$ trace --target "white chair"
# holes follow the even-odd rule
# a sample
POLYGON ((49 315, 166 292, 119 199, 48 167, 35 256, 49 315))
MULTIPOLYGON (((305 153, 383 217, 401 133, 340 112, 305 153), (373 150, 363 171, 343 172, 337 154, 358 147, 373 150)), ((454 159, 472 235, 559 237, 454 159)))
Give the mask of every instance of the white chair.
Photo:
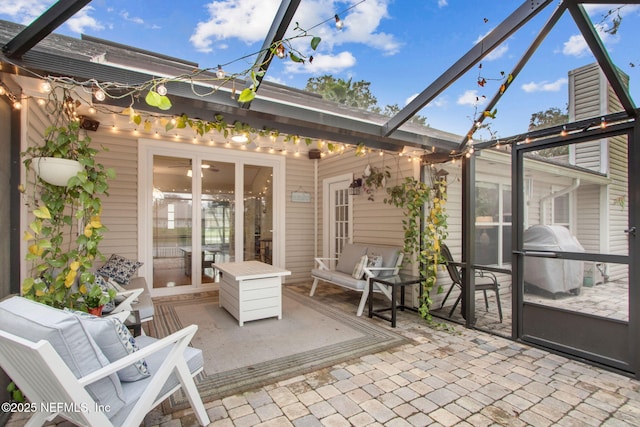
MULTIPOLYGON (((187 346, 197 330, 197 325, 188 326, 163 339, 157 339, 145 336, 135 338, 139 349, 116 360, 107 360, 89 332, 95 324, 87 327, 86 321, 94 322, 96 318, 87 319, 19 297, 13 297, 0 303, 0 366, 22 391, 36 411, 26 425, 39 426, 58 417, 83 426, 117 426, 132 427, 139 426, 148 412, 181 387, 186 395, 200 424, 204 426, 209 424, 209 419, 193 379, 202 369, 202 351, 187 346), (132 381, 120 380, 119 375, 143 359, 148 367, 147 377, 132 381), (36 340, 31 338, 39 335, 44 338, 36 340)), ((112 320, 105 318, 97 318, 110 324, 112 320)))

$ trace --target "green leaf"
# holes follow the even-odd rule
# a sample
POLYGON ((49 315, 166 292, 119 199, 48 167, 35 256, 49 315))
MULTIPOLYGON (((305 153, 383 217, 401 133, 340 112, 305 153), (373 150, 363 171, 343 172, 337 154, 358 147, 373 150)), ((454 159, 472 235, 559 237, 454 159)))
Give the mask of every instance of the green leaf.
POLYGON ((51 215, 48 208, 45 206, 40 206, 34 210, 33 213, 37 218, 44 219, 51 219, 51 215))
POLYGON ((145 100, 147 104, 154 107, 158 107, 161 103, 161 95, 159 95, 156 91, 150 90, 147 95, 146 94, 145 100))
POLYGON ((161 110, 169 110, 172 106, 172 104, 170 100, 167 96, 161 96, 160 102, 158 106, 157 107, 161 110))
POLYGON ((290 59, 295 62, 299 63, 303 63, 304 61, 299 57, 292 52, 290 52, 290 59))
POLYGON ((318 46, 321 41, 321 38, 316 36, 314 37, 313 37, 310 43, 312 49, 315 50, 316 50, 318 46))
POLYGON ((238 100, 241 103, 246 103, 250 102, 254 99, 256 95, 254 91, 250 88, 245 88, 240 94, 238 100))

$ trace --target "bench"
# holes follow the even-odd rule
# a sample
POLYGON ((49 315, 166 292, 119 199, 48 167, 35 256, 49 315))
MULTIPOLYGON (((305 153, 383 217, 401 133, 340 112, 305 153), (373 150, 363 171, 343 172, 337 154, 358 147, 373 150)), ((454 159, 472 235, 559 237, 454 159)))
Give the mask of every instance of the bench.
MULTIPOLYGON (((375 276, 381 277, 392 276, 398 274, 404 255, 399 247, 368 244, 347 244, 343 248, 339 258, 314 258, 318 266, 311 271, 311 275, 314 280, 309 296, 314 296, 319 281, 330 283, 351 290, 362 293, 356 316, 362 315, 369 293, 368 279, 375 276)), ((391 299, 390 291, 386 287, 378 285, 378 290, 391 299)))

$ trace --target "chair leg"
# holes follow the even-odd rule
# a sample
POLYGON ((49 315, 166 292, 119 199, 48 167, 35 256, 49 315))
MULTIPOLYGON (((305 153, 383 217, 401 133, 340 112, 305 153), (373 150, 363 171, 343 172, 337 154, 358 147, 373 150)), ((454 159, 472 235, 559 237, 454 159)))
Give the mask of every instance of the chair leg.
POLYGON ((441 307, 439 308, 443 308, 447 300, 456 284, 454 283, 452 283, 452 284, 445 296, 441 304, 441 307))
POLYGON ((504 322, 503 321, 503 316, 502 312, 500 298, 499 293, 499 289, 497 286, 493 289, 495 290, 497 306, 499 314, 500 323, 504 322))
POLYGON ((363 312, 366 305, 369 293, 369 288, 370 287, 366 286, 363 290, 360 302, 358 308, 357 312, 357 316, 361 316, 363 312))
POLYGON ((486 290, 483 290, 483 292, 485 304, 486 311, 488 312, 489 310, 488 298, 486 290))
POLYGON ((313 296, 316 290, 319 279, 317 278, 315 278, 309 295, 312 296, 313 296))
POLYGON ((461 293, 456 300, 450 312, 449 313, 449 317, 451 318, 457 306, 461 300, 462 296, 462 293, 461 293))

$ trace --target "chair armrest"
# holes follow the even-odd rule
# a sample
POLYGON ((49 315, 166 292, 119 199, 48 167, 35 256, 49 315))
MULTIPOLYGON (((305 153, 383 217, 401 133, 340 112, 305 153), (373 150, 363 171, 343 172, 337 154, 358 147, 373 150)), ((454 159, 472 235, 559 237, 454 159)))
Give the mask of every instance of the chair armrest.
POLYGON ((476 277, 484 278, 488 278, 492 280, 493 282, 497 284, 497 276, 492 272, 486 270, 476 269, 475 270, 476 277))
POLYGON ((185 347, 191 340, 198 329, 198 325, 190 325, 180 330, 175 332, 170 335, 155 342, 101 368, 85 376, 78 379, 79 383, 84 387, 110 375, 170 345, 182 343, 186 340, 185 347))
POLYGON ((390 271, 397 275, 398 270, 398 267, 364 267, 364 271, 367 278, 373 277, 375 276, 374 272, 390 271))
POLYGON ((113 317, 118 319, 122 322, 124 323, 127 319, 131 313, 131 312, 127 310, 128 311, 124 311, 112 312, 107 314, 103 317, 113 317))
POLYGON ((337 261, 338 258, 328 258, 316 257, 315 260, 317 263, 319 269, 324 270, 330 270, 331 268, 327 265, 329 260, 330 261, 337 261))
POLYGON ((141 288, 137 288, 135 289, 127 290, 122 292, 118 292, 116 296, 124 296, 125 300, 121 302, 116 306, 112 312, 113 314, 118 313, 124 311, 133 311, 134 309, 132 306, 136 301, 139 296, 143 293, 145 289, 141 288))

